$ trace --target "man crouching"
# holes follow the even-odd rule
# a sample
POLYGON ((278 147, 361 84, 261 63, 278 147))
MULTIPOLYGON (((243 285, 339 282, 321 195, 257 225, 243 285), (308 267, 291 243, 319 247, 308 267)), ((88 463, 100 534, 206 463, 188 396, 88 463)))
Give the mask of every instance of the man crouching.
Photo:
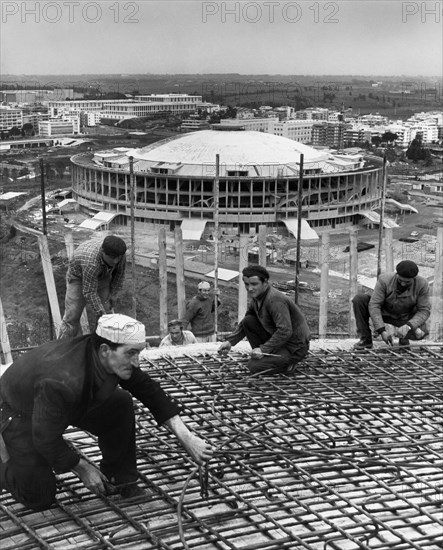
POLYGON ((302 312, 292 299, 271 286, 269 282, 269 272, 263 266, 253 265, 243 269, 242 273, 245 286, 251 301, 244 317, 235 330, 218 349, 218 353, 222 355, 229 352, 231 347, 246 337, 252 347, 251 358, 247 365, 252 374, 265 371, 272 373, 284 372, 290 367, 303 360, 308 355, 310 334, 306 320, 302 312))
POLYGON ((96 333, 67 340, 51 341, 19 357, 2 376, 0 387, 0 426, 4 440, 4 458, 1 464, 0 487, 10 492, 17 501, 34 510, 45 510, 54 503, 56 492, 56 474, 73 471, 88 489, 98 494, 117 489, 124 497, 137 496, 141 490, 137 485, 135 419, 132 395, 147 406, 157 422, 168 426, 188 453, 197 463, 202 464, 212 456, 212 449, 205 441, 190 432, 179 416, 179 406, 165 394, 158 383, 138 367, 139 352, 146 347, 145 327, 139 322, 122 314, 107 314, 99 318, 96 333), (102 458, 99 468, 81 457, 62 436, 70 424, 97 436, 102 458))

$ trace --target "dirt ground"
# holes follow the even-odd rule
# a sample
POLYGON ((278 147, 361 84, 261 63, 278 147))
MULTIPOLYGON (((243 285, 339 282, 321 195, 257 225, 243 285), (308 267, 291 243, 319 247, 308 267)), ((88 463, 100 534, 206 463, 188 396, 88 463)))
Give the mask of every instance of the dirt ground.
MULTIPOLYGON (((41 343, 51 337, 48 307, 43 271, 39 255, 36 236, 19 231, 14 235, 10 228, 14 221, 3 216, 0 249, 1 266, 0 271, 1 297, 10 341, 13 348, 41 343)), ((408 258, 419 263, 421 273, 432 280, 435 256, 437 224, 429 225, 430 220, 441 219, 442 210, 440 205, 426 203, 424 199, 414 200, 413 205, 419 210, 419 214, 408 214, 396 217, 400 227, 394 230, 394 262, 408 258), (409 237, 412 231, 418 231, 418 241, 414 243, 400 242, 400 238, 409 237)), ((154 229, 136 233, 136 256, 138 264, 135 271, 136 287, 137 317, 145 324, 149 335, 159 335, 159 275, 153 254, 157 249, 158 236, 154 229)), ((348 234, 331 231, 330 268, 328 307, 328 332, 331 336, 348 334, 349 312, 349 283, 347 277, 349 270, 349 255, 344 251, 349 242, 348 234)), ((318 242, 302 242, 302 260, 310 259, 310 267, 301 269, 300 280, 307 285, 300 290, 299 303, 306 316, 313 335, 318 333, 320 275, 319 270, 320 246, 318 242)), ((55 223, 48 226, 48 239, 58 297, 62 314, 63 309, 67 263, 63 234, 66 229, 63 224, 55 223)), ((189 251, 190 246, 185 242, 186 296, 189 300, 195 293, 198 280, 213 268, 213 255, 206 251, 189 251)), ((228 332, 233 329, 237 320, 238 298, 238 282, 221 282, 220 287, 222 304, 219 311, 219 332, 228 332)), ((373 244, 375 248, 358 253, 358 269, 360 274, 375 281, 377 264, 378 230, 361 228, 358 232, 358 241, 373 244)), ((120 294, 116 310, 122 313, 132 314, 132 270, 129 265, 124 291, 120 294)), ((286 282, 295 279, 295 266, 270 263, 268 267, 274 282, 286 282)), ((177 317, 176 285, 174 272, 168 275, 168 308, 169 318, 177 317)), ((220 267, 238 270, 238 256, 224 252, 221 256, 220 267)), ((74 241, 78 243, 90 238, 103 239, 107 232, 92 233, 85 231, 74 231, 74 241)), ((115 228, 112 232, 121 235, 129 244, 130 236, 129 228, 115 228)), ((167 233, 167 250, 172 256, 174 249, 173 233, 167 233)), ((286 239, 285 248, 296 247, 295 239, 286 239)), ((360 289, 369 292, 370 285, 360 289)))

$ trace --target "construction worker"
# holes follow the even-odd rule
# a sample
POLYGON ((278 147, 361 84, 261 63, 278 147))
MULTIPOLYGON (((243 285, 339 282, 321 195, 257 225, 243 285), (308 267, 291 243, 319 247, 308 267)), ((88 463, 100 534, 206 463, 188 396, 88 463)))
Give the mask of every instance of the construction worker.
POLYGON ((416 263, 410 260, 403 260, 396 267, 396 273, 384 274, 380 275, 373 292, 372 296, 365 294, 357 294, 352 300, 357 329, 360 339, 354 346, 355 350, 369 349, 373 347, 372 333, 369 323, 370 318, 375 331, 387 345, 392 345, 392 337, 385 328, 386 323, 396 327, 400 345, 405 346, 410 344, 409 340, 419 340, 425 337, 428 332, 425 322, 430 315, 431 308, 428 283, 425 278, 418 276, 419 269, 416 263))
POLYGON ((258 373, 266 371, 270 373, 277 373, 284 372, 304 359, 308 353, 309 347, 310 332, 305 318, 298 306, 287 296, 270 285, 269 280, 269 272, 263 266, 254 265, 244 268, 242 272, 243 280, 251 301, 244 317, 235 330, 218 349, 218 353, 222 355, 228 353, 231 347, 246 337, 252 347, 251 358, 247 365, 251 373, 258 373))
POLYGON ((174 319, 169 322, 168 325, 169 334, 163 338, 160 343, 159 347, 173 346, 186 346, 191 344, 198 343, 193 333, 187 330, 183 330, 183 324, 181 320, 174 319))
POLYGON ((137 485, 136 439, 133 397, 137 398, 148 408, 158 423, 168 426, 188 454, 200 465, 212 456, 211 446, 189 430, 180 417, 178 404, 166 395, 158 383, 138 367, 138 354, 146 345, 145 327, 139 322, 122 314, 106 314, 99 318, 95 333, 75 338, 51 341, 20 356, 2 375, 0 387, 0 445, 1 457, 0 488, 8 490, 18 502, 36 511, 47 509, 53 504, 56 493, 56 474, 73 471, 88 489, 98 494, 120 493, 124 498, 144 495, 143 489, 137 485), (63 435, 69 424, 96 435, 102 458, 98 466, 92 464, 77 452, 74 444, 66 442, 63 435))
POLYGON ((186 324, 190 323, 192 332, 199 343, 212 342, 216 342, 215 325, 215 296, 211 294, 211 285, 206 281, 201 281, 198 285, 198 293, 187 303, 185 315, 183 319, 186 324))
POLYGON ((86 305, 92 312, 95 327, 97 320, 101 315, 112 312, 116 295, 122 286, 125 274, 126 260, 125 254, 127 249, 126 244, 122 239, 114 235, 108 235, 103 242, 85 242, 78 246, 69 264, 66 280, 65 310, 58 338, 69 337, 74 337, 82 334, 80 326, 80 318, 86 305))

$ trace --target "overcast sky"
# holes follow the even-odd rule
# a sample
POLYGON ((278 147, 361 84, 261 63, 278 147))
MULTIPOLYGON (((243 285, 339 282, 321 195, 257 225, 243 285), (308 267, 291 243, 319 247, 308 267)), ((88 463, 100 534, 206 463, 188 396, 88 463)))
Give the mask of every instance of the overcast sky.
POLYGON ((399 75, 442 76, 442 1, 352 0, 331 2, 303 0, 297 2, 268 0, 259 2, 171 1, 138 0, 134 2, 118 1, 1 1, 1 74, 91 74, 190 73, 399 75))

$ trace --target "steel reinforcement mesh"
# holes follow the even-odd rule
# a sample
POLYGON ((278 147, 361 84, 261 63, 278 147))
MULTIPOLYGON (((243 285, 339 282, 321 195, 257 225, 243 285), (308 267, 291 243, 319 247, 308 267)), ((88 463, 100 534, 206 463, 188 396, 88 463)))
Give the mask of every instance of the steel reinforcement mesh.
MULTIPOLYGON (((50 549, 220 549, 265 550, 298 549, 323 550, 434 550, 443 548, 443 351, 441 346, 421 346, 403 350, 394 348, 353 353, 322 350, 313 352, 293 375, 249 376, 245 358, 240 355, 162 358, 143 365, 168 393, 183 404, 183 417, 190 427, 213 444, 215 453, 207 468, 197 468, 165 428, 158 428, 145 408, 136 402, 139 484, 147 489, 149 495, 125 500, 118 496, 98 497, 87 491, 73 474, 61 475, 56 505, 41 514, 25 509, 4 492, 0 499, 0 549, 50 549)), ((101 456, 92 436, 73 429, 67 435, 88 459, 98 462, 101 456)))

